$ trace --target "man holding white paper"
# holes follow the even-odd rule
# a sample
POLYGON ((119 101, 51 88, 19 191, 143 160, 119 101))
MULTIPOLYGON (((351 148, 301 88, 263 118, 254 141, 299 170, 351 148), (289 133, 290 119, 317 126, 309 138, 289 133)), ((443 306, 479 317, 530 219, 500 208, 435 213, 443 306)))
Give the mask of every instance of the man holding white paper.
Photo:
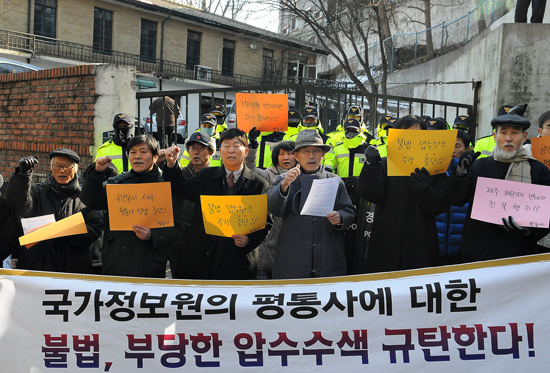
MULTIPOLYGON (((478 220, 472 219, 472 209, 476 207, 472 202, 479 177, 505 180, 542 185, 550 185, 550 170, 542 163, 533 158, 524 148, 523 144, 528 136, 527 130, 531 125, 530 121, 522 117, 528 104, 513 107, 507 114, 498 116, 490 122, 493 127, 496 144, 492 157, 474 160, 480 154, 472 151, 464 152, 456 168, 447 181, 445 192, 445 196, 455 207, 470 201, 470 205, 464 227, 460 252, 460 262, 469 262, 495 259, 533 254, 537 254, 537 241, 548 233, 549 229, 525 227, 518 225, 513 217, 513 209, 508 209, 501 225, 494 224, 478 220)), ((502 209, 495 212, 503 213, 502 209)))
POLYGON ((302 130, 298 135, 293 153, 299 164, 277 178, 273 186, 268 192, 268 211, 274 215, 282 217, 282 225, 275 251, 273 279, 324 277, 346 275, 346 264, 343 240, 341 233, 353 222, 355 211, 343 182, 339 179, 330 196, 320 197, 312 194, 314 183, 321 184, 327 183, 330 185, 320 185, 321 189, 329 191, 331 187, 329 179, 338 177, 336 175, 325 171, 321 163, 323 157, 330 147, 324 144, 322 138, 316 130, 302 130), (324 204, 328 209, 316 216, 314 211, 324 204), (311 205, 312 209, 306 211, 305 204, 311 205))
POLYGON ((81 191, 77 175, 80 158, 77 153, 70 149, 64 148, 58 148, 50 153, 50 166, 51 172, 44 183, 31 185, 33 169, 38 162, 38 158, 33 156, 24 157, 20 160, 15 172, 11 177, 6 193, 8 206, 23 217, 27 218, 53 214, 56 222, 82 211, 88 233, 74 236, 61 237, 42 241, 27 249, 22 247, 18 255, 17 269, 26 269, 59 272, 82 273, 92 273, 91 245, 100 235, 103 223, 102 215, 85 207, 80 197, 81 191))

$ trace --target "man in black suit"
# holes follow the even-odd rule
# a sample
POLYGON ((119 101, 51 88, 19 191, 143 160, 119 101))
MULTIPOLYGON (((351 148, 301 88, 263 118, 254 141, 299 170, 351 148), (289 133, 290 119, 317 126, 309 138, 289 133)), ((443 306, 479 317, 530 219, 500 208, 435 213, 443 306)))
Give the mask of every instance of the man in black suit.
POLYGON ((257 247, 268 233, 267 227, 263 229, 247 235, 234 235, 230 237, 221 237, 206 234, 200 206, 200 195, 259 195, 267 191, 269 184, 243 164, 248 151, 248 142, 245 131, 235 128, 225 131, 222 135, 220 141, 220 152, 223 165, 219 167, 212 167, 201 169, 193 178, 185 178, 177 162, 179 148, 173 146, 166 151, 166 165, 163 176, 165 180, 172 182, 172 194, 194 201, 198 207, 196 211, 186 245, 181 247, 183 251, 182 260, 177 266, 178 272, 173 274, 176 278, 199 279, 256 279, 257 247))

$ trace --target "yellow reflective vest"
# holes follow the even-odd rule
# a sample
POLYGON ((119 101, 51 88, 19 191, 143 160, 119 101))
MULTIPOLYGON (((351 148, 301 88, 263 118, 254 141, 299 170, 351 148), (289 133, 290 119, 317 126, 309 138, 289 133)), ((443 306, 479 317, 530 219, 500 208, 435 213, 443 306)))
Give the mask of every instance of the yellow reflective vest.
POLYGON ((95 160, 100 157, 108 156, 112 159, 112 164, 116 167, 119 174, 132 168, 127 156, 125 156, 121 146, 114 144, 113 140, 109 140, 100 146, 97 151, 95 160), (124 165, 126 164, 126 170, 124 165))

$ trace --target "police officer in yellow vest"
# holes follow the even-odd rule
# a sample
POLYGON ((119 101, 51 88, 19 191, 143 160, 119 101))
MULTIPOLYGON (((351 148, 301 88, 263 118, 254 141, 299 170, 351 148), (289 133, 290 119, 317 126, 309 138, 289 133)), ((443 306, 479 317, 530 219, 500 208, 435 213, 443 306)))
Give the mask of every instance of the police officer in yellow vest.
POLYGON ((370 134, 364 121, 364 113, 362 107, 355 105, 351 105, 348 110, 346 117, 342 123, 342 124, 337 126, 336 130, 328 134, 329 139, 326 143, 333 148, 341 143, 344 137, 344 127, 346 120, 351 119, 356 119, 360 122, 361 126, 361 130, 367 139, 369 143, 374 143, 375 138, 370 134))
POLYGON ((365 221, 365 214, 369 204, 365 201, 361 202, 360 198, 355 193, 355 189, 366 158, 364 154, 365 150, 369 145, 367 138, 362 130, 360 121, 354 118, 349 118, 344 123, 344 136, 341 143, 325 155, 325 169, 331 169, 335 173, 342 178, 349 196, 357 211, 357 214, 352 225, 348 229, 343 232, 343 237, 347 263, 347 274, 355 273, 354 269, 356 266, 359 249, 355 243, 359 241, 357 235, 364 227, 359 222, 359 215, 361 218, 361 222, 365 221))
POLYGON ((225 121, 226 121, 226 116, 225 109, 224 105, 219 104, 215 104, 210 107, 210 113, 214 115, 215 115, 217 124, 216 128, 216 132, 220 135, 224 131, 228 129, 228 127, 225 121))
POLYGON ((325 155, 325 168, 331 169, 333 173, 335 173, 343 179, 350 177, 358 177, 365 161, 364 151, 369 145, 366 137, 362 131, 360 122, 357 119, 353 118, 345 120, 344 127, 344 136, 341 143, 325 155))
MULTIPOLYGON (((387 157, 387 141, 389 129, 394 127, 394 125, 398 118, 394 118, 390 116, 385 123, 381 122, 378 127, 381 129, 378 132, 379 139, 377 140, 376 145, 381 157, 387 157)), ((383 121, 385 121, 387 117, 383 117, 383 121)))
POLYGON ((249 142, 249 148, 254 149, 258 149, 256 154, 256 167, 258 168, 265 169, 273 166, 272 159, 272 150, 278 143, 282 141, 285 136, 285 132, 261 132, 254 127, 249 132, 248 136, 249 142))
POLYGON ((113 139, 106 142, 99 147, 96 154, 96 159, 103 156, 108 156, 111 158, 111 162, 117 169, 118 174, 130 170, 131 166, 126 153, 126 145, 133 136, 132 134, 133 124, 132 116, 122 113, 115 115, 113 122, 113 126, 115 134, 113 139))
MULTIPOLYGON (((210 159, 210 167, 216 167, 221 166, 221 159, 219 150, 220 144, 220 134, 216 131, 217 127, 216 116, 210 113, 202 114, 199 128, 194 132, 202 131, 208 135, 209 135, 211 139, 215 139, 216 143, 216 149, 214 153, 210 159)), ((185 150, 181 158, 180 162, 180 166, 183 168, 188 165, 191 159, 189 154, 187 150, 185 150)))
MULTIPOLYGON (((492 132, 490 135, 479 138, 475 143, 474 152, 481 152, 480 156, 477 158, 482 158, 492 156, 496 143, 496 142, 492 132)), ((506 115, 514 105, 505 105, 499 108, 497 116, 506 115)))
MULTIPOLYGON (((308 105, 302 111, 302 121, 298 128, 298 132, 305 129, 313 129, 317 130, 322 139, 324 144, 328 140, 328 136, 324 135, 324 130, 319 119, 318 111, 316 107, 308 105)), ((295 135, 289 136, 288 134, 284 137, 283 141, 295 141, 297 136, 297 132, 295 135)))
POLYGON ((290 108, 288 112, 288 130, 287 128, 286 134, 284 138, 285 142, 291 138, 295 138, 299 131, 299 126, 302 120, 300 112, 295 108, 290 108))

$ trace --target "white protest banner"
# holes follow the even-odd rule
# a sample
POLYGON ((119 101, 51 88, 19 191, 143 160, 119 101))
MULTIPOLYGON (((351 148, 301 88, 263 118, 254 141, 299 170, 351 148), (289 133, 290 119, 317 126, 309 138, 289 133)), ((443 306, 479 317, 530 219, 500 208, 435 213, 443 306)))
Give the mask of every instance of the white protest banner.
POLYGON ((393 273, 310 280, 216 282, 73 275, 0 269, 0 355, 3 372, 73 372, 81 369, 87 372, 165 372, 180 368, 184 371, 229 372, 249 370, 255 372, 339 372, 542 372, 548 369, 550 358, 546 347, 550 345, 550 298, 545 296, 550 278, 550 254, 473 264, 393 273))

